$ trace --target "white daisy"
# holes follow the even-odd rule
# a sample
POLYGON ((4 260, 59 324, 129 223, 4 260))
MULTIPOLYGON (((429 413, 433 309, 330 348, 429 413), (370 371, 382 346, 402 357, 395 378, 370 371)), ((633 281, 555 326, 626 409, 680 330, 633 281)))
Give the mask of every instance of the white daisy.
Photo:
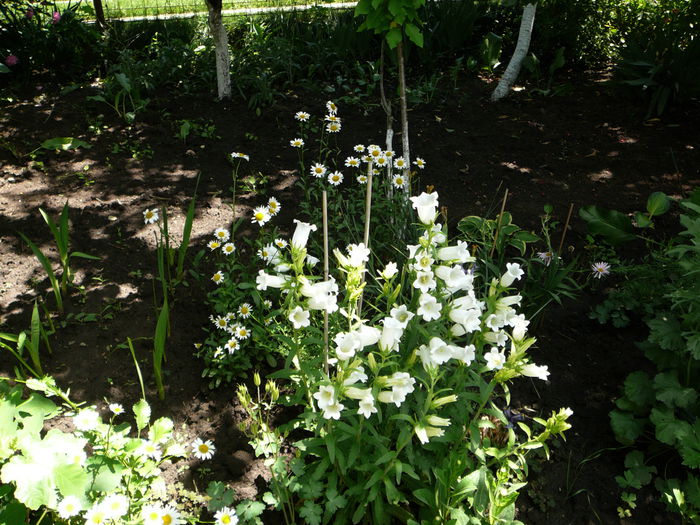
POLYGON ((249 317, 252 313, 252 306, 248 303, 242 303, 238 308, 238 314, 241 318, 245 319, 249 317))
POLYGON ((230 255, 234 253, 236 249, 234 244, 229 242, 229 243, 224 244, 222 247, 222 252, 226 255, 230 255))
POLYGON ((243 159, 247 161, 249 161, 249 156, 246 154, 245 154, 238 152, 233 152, 232 151, 231 156, 233 159, 238 158, 243 159))
POLYGON ((268 201, 267 206, 269 212, 271 216, 274 216, 278 214, 281 209, 281 205, 279 201, 274 197, 270 197, 268 201))
POLYGON ((218 285, 222 284, 225 280, 224 274, 220 271, 217 271, 212 277, 211 279, 214 283, 218 285))
POLYGON ((237 525, 239 519, 234 510, 228 507, 225 507, 216 512, 214 516, 215 521, 215 525, 237 525))
POLYGON ((309 120, 310 116, 310 114, 304 111, 300 111, 295 114, 294 118, 299 121, 301 122, 305 122, 309 120))
POLYGON ((260 226, 262 226, 270 220, 271 216, 268 207, 264 206, 259 206, 254 208, 252 217, 251 222, 256 223, 260 226))
POLYGON ((204 441, 200 438, 196 438, 191 446, 193 454, 200 460, 208 460, 214 455, 215 451, 215 447, 211 441, 209 440, 204 441))
POLYGON ((319 163, 316 163, 310 167, 310 174, 317 178, 321 178, 322 177, 327 173, 327 169, 324 165, 319 163))
POLYGON ((334 186, 338 186, 343 180, 343 175, 340 171, 336 171, 331 173, 328 175, 328 180, 330 184, 334 186))
POLYGON ((228 229, 220 227, 215 230, 214 235, 217 240, 221 242, 226 242, 228 241, 230 237, 230 233, 228 229))
POLYGON ((426 164, 425 160, 419 157, 417 157, 413 163, 416 166, 420 169, 424 169, 426 165, 426 164))
POLYGON ((297 138, 290 140, 290 145, 295 148, 300 148, 304 146, 304 140, 301 138, 297 138))
POLYGON ((158 211, 157 209, 147 209, 143 211, 144 220, 145 224, 151 224, 157 222, 159 218, 158 211))
POLYGON ((219 241, 215 240, 212 240, 208 242, 207 247, 212 251, 216 250, 217 249, 221 246, 221 243, 219 241))

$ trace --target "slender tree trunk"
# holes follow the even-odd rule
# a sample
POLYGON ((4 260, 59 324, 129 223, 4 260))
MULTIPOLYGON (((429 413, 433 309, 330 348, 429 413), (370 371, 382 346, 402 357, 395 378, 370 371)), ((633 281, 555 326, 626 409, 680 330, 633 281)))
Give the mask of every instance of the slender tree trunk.
MULTIPOLYGON (((386 124, 385 147, 386 150, 393 150, 393 138, 394 134, 393 125, 393 119, 391 102, 387 99, 384 85, 385 75, 385 53, 386 43, 382 41, 380 60, 380 75, 379 79, 380 85, 380 104, 384 111, 386 116, 386 124)), ((389 198, 393 198, 393 185, 389 184, 388 187, 388 194, 389 198)), ((393 166, 391 162, 387 168, 387 172, 390 178, 391 177, 393 166)))
POLYGON ((208 21, 209 29, 214 40, 215 49, 218 95, 219 99, 230 98, 231 94, 230 61, 227 32, 223 24, 221 12, 222 8, 222 0, 206 0, 208 11, 208 21))
POLYGON ((98 27, 102 30, 107 26, 104 12, 102 0, 93 0, 93 6, 95 10, 95 14, 97 22, 98 27))
POLYGON ((520 71, 523 59, 527 56, 529 48, 535 17, 537 1, 534 3, 528 3, 524 8, 516 48, 506 69, 496 88, 491 95, 491 100, 495 102, 507 96, 520 71))
MULTIPOLYGON (((396 49, 397 51, 398 62, 399 90, 402 130, 402 136, 403 156, 407 167, 403 174, 407 175, 410 170, 409 132, 408 127, 407 104, 406 96, 405 73, 403 42, 399 42, 396 49)), ((407 196, 411 193, 407 192, 407 196)))

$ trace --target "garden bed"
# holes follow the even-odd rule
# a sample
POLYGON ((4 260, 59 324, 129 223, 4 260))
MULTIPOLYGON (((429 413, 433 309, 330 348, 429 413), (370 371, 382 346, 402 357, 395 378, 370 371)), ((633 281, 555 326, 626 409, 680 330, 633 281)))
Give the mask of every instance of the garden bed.
MULTIPOLYGON (((0 304, 2 331, 17 332, 28 327, 34 298, 43 297, 50 303, 49 285, 40 265, 15 232, 22 232, 52 255, 51 236, 39 213, 41 207, 55 217, 69 200, 73 249, 101 257, 97 262, 74 259, 76 282, 82 289, 72 293, 52 343, 53 354, 41 356, 44 367, 74 399, 106 409, 106 401, 132 405, 141 395, 126 337, 133 339, 155 413, 170 416, 189 438, 201 437, 215 442, 218 450, 211 461, 193 460, 181 479, 190 489, 216 479, 231 484, 239 498, 255 498, 268 476, 237 426, 246 417, 231 384, 211 391, 201 373, 204 364, 193 355, 194 344, 202 342, 209 313, 204 306, 212 265, 204 258, 196 269, 203 277, 178 288, 171 308, 172 328, 165 365, 166 400, 158 402, 150 366, 150 343, 138 339, 152 337, 156 325, 153 278, 157 271, 153 231, 143 226, 143 210, 166 205, 174 232, 180 232, 198 174, 200 178, 190 254, 203 250, 214 229, 228 226, 233 216, 228 204, 231 169, 227 156, 234 150, 251 156, 245 172, 260 173, 267 180, 243 190, 235 215, 248 218, 251 209, 274 195, 283 205, 277 225, 289 234, 299 198, 297 156, 288 143, 296 134, 295 112, 301 109, 318 114, 326 101, 305 93, 289 93, 283 102, 257 116, 237 102, 215 102, 208 96, 155 100, 131 127, 116 118, 108 107, 85 101, 94 92, 88 86, 60 96, 58 86, 39 86, 8 106, 1 120, 0 140, 13 147, 0 150, 0 260, 0 304), (92 148, 42 154, 40 167, 26 156, 47 138, 73 136, 89 143, 92 148), (177 135, 184 119, 211 130, 207 137, 193 133, 184 140, 177 135)), ((606 88, 597 71, 568 79, 568 94, 545 98, 520 91, 496 106, 487 101, 492 84, 483 78, 466 83, 449 96, 410 111, 411 151, 428 162, 413 186, 418 191, 432 184, 447 210, 451 228, 465 215, 496 216, 505 188, 514 222, 525 229, 537 229, 545 203, 553 205, 555 219, 564 222, 568 209, 594 204, 626 212, 642 208, 648 194, 659 190, 679 199, 700 183, 700 108, 694 103, 659 120, 643 122, 638 111, 606 88)), ((513 389, 513 406, 543 414, 568 405, 574 412, 566 442, 554 448, 551 461, 533 464, 527 495, 519 501, 519 519, 528 524, 618 522, 619 489, 613 477, 622 473, 625 451, 615 441, 607 418, 625 375, 643 359, 633 342, 644 339, 647 330, 641 323, 620 331, 587 318, 598 296, 585 296, 578 301, 550 307, 533 333, 539 338, 533 354, 538 363, 550 366, 549 382, 523 381, 513 389)), ((377 106, 350 106, 338 101, 343 121, 343 155, 356 143, 383 143, 383 114, 377 106)), ((674 523, 650 489, 626 523, 674 523)), ((585 253, 585 224, 574 214, 565 244, 574 255, 585 253)), ((14 361, 8 353, 0 355, 0 373, 12 377, 14 361)), ((253 234, 248 220, 238 236, 253 234)), ((670 230, 673 220, 658 224, 670 230)))

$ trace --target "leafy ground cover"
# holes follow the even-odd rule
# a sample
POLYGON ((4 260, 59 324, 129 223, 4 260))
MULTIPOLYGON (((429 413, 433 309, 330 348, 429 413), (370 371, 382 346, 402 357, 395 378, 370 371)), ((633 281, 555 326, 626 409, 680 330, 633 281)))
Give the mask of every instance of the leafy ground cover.
MULTIPOLYGON (((233 387, 210 390, 193 346, 204 341, 209 312, 203 308, 213 267, 205 260, 191 267, 201 279, 191 276, 170 307, 171 331, 164 365, 165 400, 159 401, 146 338, 151 338, 157 322, 153 279, 157 274, 156 238, 144 224, 143 210, 166 207, 172 232, 181 232, 198 177, 196 210, 191 237, 191 255, 204 249, 213 232, 234 218, 228 199, 231 151, 244 152, 251 157, 235 210, 237 217, 249 217, 252 210, 273 195, 282 203, 281 226, 289 234, 302 196, 298 188, 297 154, 288 144, 296 134, 295 112, 323 107, 325 100, 303 92, 290 92, 285 101, 259 115, 236 102, 214 102, 207 97, 155 98, 130 126, 87 97, 97 94, 87 86, 62 95, 57 86, 34 86, 8 107, 2 118, 2 182, 0 233, 2 331, 15 333, 29 325, 33 300, 43 296, 51 305, 52 289, 39 263, 15 232, 22 232, 50 256, 55 256, 52 237, 38 208, 57 218, 67 199, 70 209, 72 249, 100 257, 100 262, 74 259, 76 291, 64 299, 66 312, 52 337, 52 354, 42 354, 42 365, 71 396, 106 411, 108 402, 132 406, 140 397, 140 388, 126 338, 132 339, 155 414, 173 418, 176 428, 189 438, 212 439, 217 448, 212 460, 190 459, 189 469, 168 474, 192 489, 215 479, 229 484, 240 498, 259 496, 270 477, 237 425, 246 418, 233 387), (54 137, 76 137, 86 145, 72 144, 39 146, 54 137)), ((485 77, 461 84, 457 91, 411 110, 412 148, 428 162, 413 187, 435 186, 452 226, 466 215, 495 216, 505 188, 514 222, 525 229, 537 229, 545 204, 553 205, 554 218, 563 223, 571 203, 577 208, 591 204, 627 212, 638 210, 652 191, 663 191, 677 199, 688 194, 700 179, 698 143, 699 108, 693 103, 661 120, 643 122, 634 108, 607 90, 598 72, 569 78, 567 94, 547 98, 522 91, 498 106, 487 102, 491 84, 485 77)), ((512 390, 512 405, 526 414, 548 413, 566 405, 574 410, 566 444, 552 449, 553 462, 534 462, 526 495, 519 502, 518 518, 526 523, 617 523, 621 492, 614 478, 623 471, 626 452, 614 438, 608 416, 625 375, 642 359, 634 343, 647 337, 641 322, 617 331, 587 317, 597 299, 585 296, 563 308, 551 308, 533 331, 538 337, 535 360, 550 367, 551 381, 526 382, 512 390)), ((344 132, 339 138, 346 150, 359 142, 383 143, 383 114, 377 106, 342 106, 344 132)), ((651 490, 642 491, 628 523, 674 523, 651 490)), ((586 253, 585 224, 574 216, 566 242, 568 253, 586 253)), ((1 375, 11 376, 16 363, 8 353, 0 355, 1 375)), ((238 237, 252 236, 256 228, 246 221, 238 237)), ((659 230, 674 228, 673 216, 656 223, 659 230)), ((272 424, 284 422, 291 414, 276 412, 272 424)), ((253 390, 252 376, 243 381, 253 390)), ((278 522, 273 514, 265 522, 278 522)))

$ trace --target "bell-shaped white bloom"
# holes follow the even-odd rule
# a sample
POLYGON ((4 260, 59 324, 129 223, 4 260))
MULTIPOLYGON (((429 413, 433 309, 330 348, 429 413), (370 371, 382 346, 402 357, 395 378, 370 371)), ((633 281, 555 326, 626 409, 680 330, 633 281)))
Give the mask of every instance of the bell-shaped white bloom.
POLYGON ((506 325, 506 320, 505 316, 501 313, 497 313, 495 314, 491 314, 487 317, 485 321, 485 325, 493 331, 499 331, 502 327, 506 325))
POLYGON ((334 312, 338 309, 337 304, 337 298, 338 286, 334 278, 331 277, 328 281, 323 281, 311 284, 308 280, 302 278, 302 285, 299 292, 304 296, 309 298, 308 307, 313 310, 325 310, 330 313, 334 312))
POLYGON ((450 311, 449 316, 450 320, 458 324, 463 327, 464 331, 463 333, 471 333, 479 330, 481 325, 481 312, 476 309, 454 308, 450 311))
POLYGON ((309 254, 307 254, 306 259, 306 264, 311 268, 315 267, 320 261, 318 258, 313 256, 309 254))
POLYGON ((462 362, 467 365, 469 365, 474 361, 475 357, 475 345, 467 345, 463 347, 455 345, 450 345, 450 349, 452 353, 452 358, 462 362))
POLYGON ((345 408, 343 404, 337 401, 333 403, 326 406, 323 410, 323 414, 322 414, 325 419, 330 419, 339 420, 341 415, 341 411, 345 408))
POLYGON ((374 413, 379 412, 375 405, 374 398, 370 395, 359 400, 358 414, 364 416, 367 420, 374 413))
POLYGON ((362 346, 360 336, 355 332, 341 332, 336 335, 334 339, 337 348, 335 349, 337 358, 342 361, 346 361, 354 356, 356 352, 362 349, 362 346))
POLYGON ((409 373, 405 372, 396 372, 386 379, 386 385, 392 387, 392 391, 402 393, 403 395, 414 392, 415 378, 411 377, 409 373))
POLYGON ((465 329, 462 325, 458 324, 454 324, 450 329, 450 333, 455 337, 460 337, 466 334, 467 333, 465 329))
POLYGON ((513 339, 518 342, 523 340, 527 332, 527 329, 530 322, 525 318, 524 313, 519 315, 515 316, 511 323, 512 328, 513 326, 512 335, 513 339))
POLYGON ((468 243, 464 241, 458 241, 456 245, 439 248, 437 251, 437 256, 439 260, 446 261, 453 261, 457 263, 462 264, 476 261, 475 257, 471 256, 468 243))
POLYGON ((404 328, 406 327, 408 323, 415 315, 415 314, 408 310, 407 305, 400 305, 400 306, 392 308, 390 312, 391 317, 395 319, 401 323, 404 328))
POLYGON ((324 410, 330 405, 337 401, 336 397, 335 388, 331 385, 321 385, 318 392, 314 393, 313 396, 316 399, 319 409, 324 410))
POLYGON ((372 393, 371 389, 367 388, 348 387, 344 392, 345 396, 351 399, 360 400, 367 397, 372 397, 372 393))
POLYGON ((437 284, 434 278, 434 274, 430 271, 418 271, 416 274, 416 278, 413 283, 413 287, 422 291, 424 294, 436 288, 437 284))
POLYGON ((435 270, 435 274, 444 282, 446 287, 451 294, 461 290, 469 291, 473 289, 473 275, 466 273, 461 266, 457 265, 453 267, 443 266, 438 266, 435 270))
POLYGON ((405 400, 405 394, 392 390, 379 392, 377 397, 378 401, 389 404, 390 403, 394 403, 399 408, 405 400))
POLYGON ((398 267, 395 262, 391 262, 386 265, 384 269, 380 274, 381 277, 386 280, 390 280, 392 278, 396 275, 398 271, 398 267))
POLYGON ((433 223, 437 215, 438 199, 437 191, 429 194, 424 192, 420 195, 409 198, 413 204, 413 208, 416 209, 421 223, 428 225, 433 223))
POLYGON ((302 249, 306 247, 310 233, 317 230, 317 226, 313 224, 306 223, 295 219, 294 221, 297 225, 291 241, 292 247, 296 249, 302 249))
POLYGON ((353 267, 358 267, 362 266, 369 261, 370 250, 366 247, 364 243, 360 243, 358 244, 353 244, 349 245, 347 249, 348 251, 349 265, 353 267))
POLYGON ((489 343, 494 344, 499 347, 504 347, 508 340, 508 336, 506 332, 502 330, 494 332, 488 332, 484 334, 484 340, 489 343))
POLYGON ((507 270, 502 276, 500 280, 500 284, 504 287, 510 287, 515 280, 519 280, 524 274, 524 272, 518 263, 507 263, 506 266, 507 270))
POLYGON ((349 386, 353 385, 357 383, 365 383, 368 379, 368 377, 364 370, 363 366, 358 366, 352 370, 349 376, 343 383, 344 386, 349 386))
POLYGON ((518 293, 517 295, 507 296, 499 298, 496 304, 496 310, 504 310, 509 308, 514 305, 519 306, 522 300, 522 296, 518 293))
POLYGON ((382 322, 383 327, 379 341, 378 341, 380 349, 384 351, 398 351, 400 340, 403 334, 404 328, 400 322, 391 317, 385 317, 382 322))
POLYGON ((268 274, 263 270, 260 270, 256 279, 257 287, 258 290, 267 290, 267 288, 283 288, 288 281, 287 277, 268 274))
POLYGON ((453 308, 476 309, 480 311, 478 312, 483 312, 485 305, 484 301, 479 301, 476 297, 473 290, 469 290, 467 294, 454 300, 452 303, 453 308))
POLYGON ((529 363, 521 367, 520 372, 525 376, 538 378, 542 380, 547 380, 549 375, 548 366, 539 366, 533 363, 529 363))
POLYGON ((376 344, 379 340, 381 336, 381 330, 375 327, 368 326, 364 324, 361 324, 356 328, 356 332, 359 337, 363 348, 369 346, 376 344))
POLYGON ((431 271, 434 260, 429 253, 424 250, 420 250, 415 254, 414 258, 414 262, 411 267, 416 271, 421 272, 419 271, 429 272, 431 271))
POLYGON ((506 361, 506 357, 504 352, 500 352, 497 347, 492 347, 489 352, 484 355, 486 361, 486 365, 489 370, 495 370, 502 369, 506 361))
POLYGON ((290 264, 286 263, 280 263, 276 265, 275 266, 274 268, 277 272, 282 273, 287 273, 291 270, 292 266, 290 264))
POLYGON ((290 313, 288 317, 291 322, 292 322, 294 329, 298 329, 310 326, 310 312, 305 310, 300 306, 296 306, 290 313))
POLYGON ((452 352, 449 345, 441 339, 437 337, 432 337, 429 342, 430 358, 437 366, 447 362, 448 360, 452 358, 452 352))
POLYGON ((430 294, 422 293, 419 299, 419 307, 417 311, 418 315, 422 316, 424 321, 437 320, 441 317, 442 304, 438 302, 436 298, 430 294))

